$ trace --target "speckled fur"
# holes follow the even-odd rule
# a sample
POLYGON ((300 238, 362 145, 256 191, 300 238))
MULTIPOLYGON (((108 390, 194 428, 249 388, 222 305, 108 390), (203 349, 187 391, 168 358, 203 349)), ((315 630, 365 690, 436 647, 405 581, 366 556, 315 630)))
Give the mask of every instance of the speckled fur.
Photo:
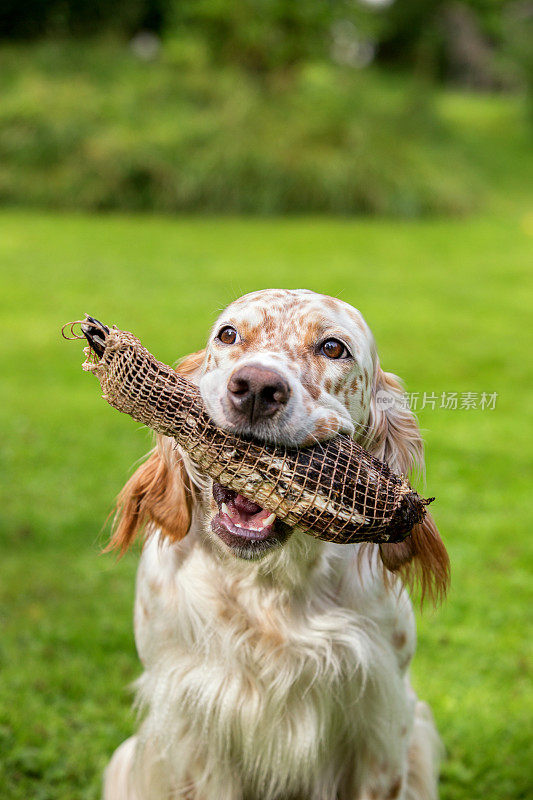
MULTIPOLYGON (((287 405, 279 415, 254 428, 254 434, 273 441, 299 445, 326 438, 342 432, 352 435, 363 430, 363 420, 369 405, 374 367, 372 336, 360 313, 344 302, 303 290, 270 290, 250 294, 232 303, 218 319, 213 329, 214 334, 226 324, 237 328, 241 340, 231 347, 220 344, 212 334, 208 343, 200 386, 209 413, 219 426, 226 427, 232 424, 225 401, 225 388, 232 373, 245 366, 257 364, 280 371, 289 383, 291 396, 287 405), (329 360, 317 353, 317 344, 329 337, 337 337, 346 342, 354 359, 329 360)), ((236 427, 240 432, 251 433, 246 427, 236 427)))

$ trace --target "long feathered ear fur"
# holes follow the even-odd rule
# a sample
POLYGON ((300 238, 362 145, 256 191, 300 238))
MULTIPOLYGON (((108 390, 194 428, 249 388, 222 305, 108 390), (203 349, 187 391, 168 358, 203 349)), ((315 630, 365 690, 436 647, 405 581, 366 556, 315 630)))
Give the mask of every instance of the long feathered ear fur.
MULTIPOLYGON (((156 446, 150 453, 147 459, 136 471, 122 489, 117 499, 112 535, 106 550, 118 550, 120 554, 124 553, 143 530, 148 522, 154 522, 161 530, 163 535, 173 541, 178 541, 184 538, 190 527, 195 488, 187 473, 183 460, 171 440, 166 437, 158 436, 156 446)), ((200 351, 185 357, 175 369, 193 380, 202 363, 205 351, 200 351)))
MULTIPOLYGON (((423 444, 416 418, 403 401, 403 388, 399 379, 391 373, 383 372, 377 360, 372 393, 371 410, 368 422, 369 432, 367 442, 368 449, 379 458, 387 462, 394 471, 408 475, 424 471, 423 444)), ((400 574, 402 578, 411 588, 419 587, 422 603, 426 597, 436 603, 443 599, 448 588, 450 568, 448 555, 432 517, 428 512, 423 522, 415 526, 411 534, 403 542, 380 545, 380 554, 383 564, 389 571, 400 574)))

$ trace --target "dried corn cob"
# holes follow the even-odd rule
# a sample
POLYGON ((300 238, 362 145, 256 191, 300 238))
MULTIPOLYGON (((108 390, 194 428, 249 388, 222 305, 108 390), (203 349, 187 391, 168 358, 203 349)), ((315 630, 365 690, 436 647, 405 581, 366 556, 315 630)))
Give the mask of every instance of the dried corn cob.
POLYGON ((100 381, 104 398, 111 405, 157 432, 174 438, 200 470, 222 485, 235 491, 271 511, 291 527, 296 527, 321 539, 342 543, 368 541, 383 543, 401 541, 425 515, 425 506, 431 501, 420 498, 403 476, 394 475, 386 464, 373 457, 348 437, 340 435, 331 440, 303 449, 279 447, 242 438, 225 432, 215 426, 205 410, 199 389, 170 367, 156 360, 132 333, 108 327, 89 316, 81 323, 82 331, 89 343, 84 369, 94 372, 100 381))

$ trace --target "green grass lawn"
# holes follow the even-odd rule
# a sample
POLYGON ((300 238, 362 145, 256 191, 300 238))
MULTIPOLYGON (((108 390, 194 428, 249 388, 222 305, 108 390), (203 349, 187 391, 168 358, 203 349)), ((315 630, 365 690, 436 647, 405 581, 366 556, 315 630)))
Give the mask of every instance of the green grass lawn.
POLYGON ((307 219, 280 220, 184 219, 0 212, 0 301, 2 312, 0 403, 1 680, 0 685, 0 796, 14 800, 92 800, 99 796, 100 774, 112 751, 134 728, 128 685, 140 672, 133 644, 131 613, 137 555, 131 554, 120 562, 99 553, 106 535, 101 529, 118 490, 151 442, 148 433, 101 402, 96 381, 81 371, 81 345, 60 339, 60 325, 87 312, 136 332, 153 352, 166 362, 201 346, 216 312, 238 294, 266 286, 305 287, 339 296, 360 308, 376 335, 383 366, 403 376, 411 392, 498 392, 495 410, 421 410, 428 454, 427 491, 437 495, 434 512, 451 554, 454 580, 448 603, 436 613, 425 612, 420 621, 420 643, 413 671, 416 688, 432 704, 447 751, 442 780, 443 800, 515 800, 527 798, 533 757, 530 728, 533 706, 528 659, 531 648, 531 427, 530 347, 525 336, 530 318, 533 217, 503 207, 497 214, 468 220, 410 222, 307 219))

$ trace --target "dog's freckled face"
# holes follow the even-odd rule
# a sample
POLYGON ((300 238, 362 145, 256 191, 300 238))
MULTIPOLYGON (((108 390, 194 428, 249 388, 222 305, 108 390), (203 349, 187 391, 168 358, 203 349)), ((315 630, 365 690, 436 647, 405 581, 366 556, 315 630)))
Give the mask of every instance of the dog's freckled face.
POLYGON ((367 419, 373 369, 373 340, 367 325, 356 310, 342 301, 303 290, 265 290, 241 297, 224 311, 215 324, 207 348, 200 388, 206 406, 211 416, 221 428, 282 444, 297 446, 328 438, 340 432, 350 434, 367 419))
MULTIPOLYGON (((371 334, 360 313, 342 301, 304 290, 266 290, 244 296, 229 306, 217 320, 208 343, 199 386, 207 409, 219 427, 239 434, 290 446, 300 446, 329 438, 340 432, 352 435, 358 429, 364 429, 364 421, 368 418, 375 350, 371 334)), ((211 529, 234 554, 244 558, 258 558, 285 541, 291 531, 266 510, 230 490, 214 483, 211 529)))

